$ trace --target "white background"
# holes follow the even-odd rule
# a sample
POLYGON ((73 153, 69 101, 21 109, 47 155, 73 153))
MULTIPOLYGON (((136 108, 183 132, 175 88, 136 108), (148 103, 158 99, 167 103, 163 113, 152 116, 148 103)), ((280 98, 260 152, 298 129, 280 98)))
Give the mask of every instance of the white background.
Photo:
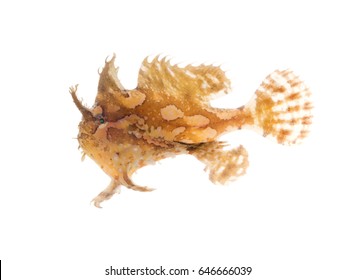
MULTIPOLYGON (((144 279, 148 277, 116 277, 104 275, 104 268, 129 266, 133 268, 156 267, 198 269, 202 266, 252 266, 253 272, 247 279, 355 279, 354 181, 354 80, 355 76, 354 11, 350 1, 243 1, 179 1, 2 1, 0 5, 0 73, 1 107, 0 248, 4 279, 144 279), (304 144, 296 147, 284 147, 248 131, 233 132, 226 138, 233 147, 243 143, 249 153, 250 167, 246 176, 227 186, 216 186, 209 182, 202 165, 192 157, 177 157, 140 170, 134 178, 135 182, 158 188, 154 193, 139 193, 124 189, 119 196, 115 196, 99 210, 89 203, 109 182, 109 178, 89 159, 81 163, 76 136, 80 116, 68 92, 68 86, 79 83, 79 95, 90 107, 95 99, 98 78, 97 69, 103 66, 105 58, 114 52, 118 55, 116 63, 120 66, 119 78, 127 88, 134 88, 140 63, 146 55, 170 54, 175 62, 204 62, 221 63, 233 83, 233 92, 217 104, 236 108, 247 102, 264 77, 274 69, 291 68, 311 87, 315 106, 312 132, 304 144)), ((178 279, 224 279, 216 277, 199 276, 195 275, 178 279)), ((153 279, 176 279, 172 277, 149 277, 153 279)))

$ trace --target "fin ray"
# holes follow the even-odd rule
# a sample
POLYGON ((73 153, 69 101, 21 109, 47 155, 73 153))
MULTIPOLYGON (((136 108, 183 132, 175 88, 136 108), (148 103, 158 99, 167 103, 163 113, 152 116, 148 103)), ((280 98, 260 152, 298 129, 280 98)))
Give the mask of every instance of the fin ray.
POLYGON ((150 63, 146 57, 143 61, 139 72, 138 83, 138 89, 143 89, 148 90, 162 94, 171 95, 177 97, 183 95, 183 97, 191 99, 196 98, 204 100, 211 98, 212 94, 222 91, 226 93, 230 90, 230 81, 226 76, 223 70, 219 67, 211 65, 202 65, 196 66, 188 65, 183 68, 172 64, 165 57, 160 60, 157 55, 150 63))
POLYGON ((209 178, 213 183, 217 183, 224 184, 228 182, 232 181, 240 176, 244 175, 249 165, 248 154, 245 148, 241 145, 237 148, 229 150, 223 150, 226 145, 224 142, 218 142, 217 141, 213 142, 205 143, 190 151, 194 156, 206 165, 205 171, 209 171, 209 178))
POLYGON ((313 106, 310 100, 311 93, 301 80, 291 70, 276 70, 265 79, 257 90, 253 98, 246 107, 251 110, 255 121, 255 125, 263 129, 263 136, 273 136, 280 144, 292 144, 297 143, 305 137, 308 133, 309 126, 312 121, 312 117, 311 110, 313 106))

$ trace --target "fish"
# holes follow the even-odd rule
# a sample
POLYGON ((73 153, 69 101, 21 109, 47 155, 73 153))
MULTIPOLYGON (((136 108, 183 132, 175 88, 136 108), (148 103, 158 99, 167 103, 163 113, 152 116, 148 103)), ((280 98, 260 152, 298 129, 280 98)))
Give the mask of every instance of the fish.
POLYGON ((135 184, 131 176, 139 169, 163 159, 183 154, 193 155, 205 165, 205 171, 209 173, 209 179, 216 184, 225 184, 245 174, 249 165, 248 154, 243 145, 227 150, 228 143, 218 140, 222 134, 241 129, 252 129, 260 132, 262 136, 275 139, 277 143, 290 145, 299 143, 308 135, 312 121, 312 111, 311 90, 290 70, 276 70, 266 77, 246 104, 236 109, 224 109, 211 106, 210 101, 218 95, 231 93, 231 82, 219 65, 188 65, 181 67, 165 57, 157 56, 150 60, 145 57, 139 70, 137 86, 132 90, 125 89, 118 77, 119 68, 115 66, 116 55, 114 53, 111 58, 107 58, 99 76, 98 88, 94 106, 88 109, 77 96, 78 85, 70 87, 69 92, 82 117, 77 138, 84 157, 88 155, 111 179, 109 185, 91 201, 95 206, 101 208, 101 203, 111 198, 115 193, 119 193, 122 186, 137 191, 148 192, 155 189, 135 184))

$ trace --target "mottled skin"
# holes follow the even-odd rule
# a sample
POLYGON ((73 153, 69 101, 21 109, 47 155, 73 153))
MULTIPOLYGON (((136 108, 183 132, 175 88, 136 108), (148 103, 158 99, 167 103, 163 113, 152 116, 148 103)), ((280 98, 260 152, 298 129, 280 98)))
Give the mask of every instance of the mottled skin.
POLYGON ((85 108, 76 96, 77 87, 71 87, 70 92, 76 105, 84 117, 79 125, 78 141, 83 152, 94 160, 112 179, 110 185, 93 200, 95 206, 100 207, 101 202, 108 199, 123 186, 140 191, 149 191, 153 189, 134 184, 131 179, 132 174, 139 168, 167 157, 182 154, 191 154, 206 164, 206 169, 210 174, 211 181, 222 184, 245 173, 248 166, 248 154, 242 146, 231 150, 224 150, 225 144, 216 140, 220 135, 229 131, 246 127, 259 128, 264 136, 269 135, 277 139, 278 143, 295 143, 306 136, 311 122, 311 111, 310 92, 298 78, 290 71, 275 71, 265 79, 249 103, 237 109, 218 109, 210 106, 209 101, 214 94, 221 92, 228 93, 231 83, 219 67, 208 65, 179 67, 164 59, 155 58, 150 62, 144 59, 139 73, 137 89, 125 90, 117 77, 118 68, 114 66, 115 55, 111 60, 107 61, 101 73, 95 105, 92 109, 85 108))

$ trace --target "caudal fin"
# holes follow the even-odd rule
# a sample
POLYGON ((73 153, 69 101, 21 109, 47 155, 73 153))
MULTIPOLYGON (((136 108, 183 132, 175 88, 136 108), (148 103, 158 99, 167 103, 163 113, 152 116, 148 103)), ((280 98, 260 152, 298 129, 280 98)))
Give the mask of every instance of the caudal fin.
POLYGON ((293 144, 298 142, 307 136, 312 119, 311 108, 312 110, 312 103, 309 98, 311 94, 309 90, 299 78, 291 70, 285 70, 281 71, 277 70, 267 76, 255 93, 254 97, 245 109, 249 109, 254 119, 254 125, 262 129, 264 136, 273 136, 280 144, 293 144))

